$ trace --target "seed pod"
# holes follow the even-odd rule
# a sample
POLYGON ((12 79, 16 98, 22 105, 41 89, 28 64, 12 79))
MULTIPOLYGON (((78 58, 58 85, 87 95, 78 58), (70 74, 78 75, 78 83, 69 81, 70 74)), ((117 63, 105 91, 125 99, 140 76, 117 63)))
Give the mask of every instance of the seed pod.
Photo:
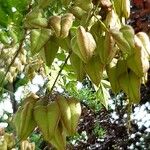
POLYGON ((118 31, 121 27, 121 25, 118 15, 114 12, 116 11, 113 10, 109 11, 109 12, 106 17, 105 23, 108 28, 113 29, 118 29, 118 31))
POLYGON ((57 129, 60 118, 60 113, 59 108, 56 102, 51 102, 50 104, 46 105, 45 106, 44 101, 42 104, 42 101, 37 101, 36 105, 35 105, 33 113, 34 117, 34 118, 42 133, 44 138, 46 141, 50 141, 53 137, 55 134, 56 129, 57 129), (42 117, 45 116, 45 118, 42 117))
POLYGON ((65 97, 64 97, 60 95, 59 94, 56 98, 56 101, 59 107, 61 114, 61 121, 65 128, 67 132, 67 134, 71 135, 70 134, 71 130, 71 111, 68 103, 65 97))
POLYGON ((21 144, 21 148, 20 146, 21 150, 35 150, 35 143, 29 143, 29 142, 25 140, 26 141, 22 141, 21 144))
POLYGON ((104 67, 104 66, 100 61, 100 60, 99 56, 93 56, 89 61, 86 65, 85 63, 85 68, 84 66, 85 71, 88 75, 93 83, 97 86, 98 86, 102 78, 104 67))
POLYGON ((69 13, 65 14, 65 15, 61 17, 61 30, 60 37, 63 38, 67 37, 69 33, 69 31, 72 26, 73 21, 75 17, 72 15, 74 14, 69 13))
POLYGON ((46 28, 48 24, 48 23, 47 19, 43 17, 42 12, 43 14, 43 10, 41 9, 36 8, 34 9, 26 15, 26 17, 24 21, 24 24, 26 28, 42 28, 40 27, 45 28, 46 28))
POLYGON ((126 18, 127 20, 130 16, 130 0, 121 0, 122 2, 122 16, 126 18))
POLYGON ((12 72, 8 72, 6 76, 6 80, 10 82, 8 83, 12 83, 14 78, 13 77, 11 73, 12 72))
POLYGON ((16 67, 11 66, 9 70, 9 71, 12 75, 13 76, 17 71, 16 67))
POLYGON ((120 30, 120 32, 122 32, 124 37, 131 47, 132 48, 134 48, 135 41, 134 40, 135 33, 133 28, 131 27, 133 26, 127 25, 123 25, 120 30))
POLYGON ((49 18, 48 25, 48 26, 52 28, 54 30, 56 37, 59 37, 61 33, 61 17, 59 16, 52 16, 49 18))
POLYGON ((118 93, 120 90, 120 88, 117 75, 117 62, 116 61, 118 60, 115 59, 113 60, 112 61, 106 68, 107 73, 111 86, 114 93, 118 93))
POLYGON ((86 11, 85 11, 81 8, 77 6, 72 6, 72 8, 71 6, 69 10, 76 18, 81 19, 84 14, 86 14, 86 11))
POLYGON ((54 136, 49 142, 57 149, 60 150, 66 150, 66 135, 64 127, 60 121, 59 123, 54 136))
POLYGON ((150 58, 150 40, 147 34, 143 32, 138 32, 136 35, 141 41, 147 53, 149 58, 150 58))
POLYGON ((121 89, 126 93, 129 99, 129 102, 135 104, 139 103, 140 99, 140 90, 141 82, 141 78, 137 76, 134 72, 130 71, 131 72, 125 72, 127 73, 123 74, 118 78, 121 89))
POLYGON ((5 137, 1 137, 0 140, 0 150, 7 150, 7 141, 3 138, 5 137))
POLYGON ((71 40, 71 46, 74 53, 78 56, 79 56, 79 57, 83 62, 84 58, 83 56, 82 58, 82 54, 77 43, 77 37, 75 35, 71 40))
POLYGON ((43 14, 42 16, 43 12, 43 10, 38 8, 35 8, 27 14, 26 17, 27 21, 28 19, 31 20, 37 18, 42 18, 43 14))
POLYGON ((117 78, 118 78, 123 74, 125 74, 128 70, 127 61, 123 59, 119 59, 117 62, 116 68, 117 70, 117 78))
POLYGON ((110 31, 110 32, 113 38, 122 52, 126 54, 131 54, 132 52, 132 50, 128 42, 124 37, 123 33, 117 30, 113 29, 111 30, 110 31))
POLYGON ((34 118, 34 119, 36 122, 39 128, 42 133, 44 139, 47 141, 49 140, 49 133, 48 128, 47 113, 47 106, 42 105, 38 105, 36 104, 34 108, 33 114, 34 118))
POLYGON ((25 54, 21 53, 19 56, 21 63, 21 64, 25 65, 27 63, 26 56, 25 54))
POLYGON ((51 35, 51 31, 48 29, 35 29, 33 30, 32 30, 30 35, 31 47, 31 53, 34 55, 40 51, 43 47, 45 44, 49 39, 51 35))
POLYGON ((12 134, 5 133, 4 135, 4 139, 5 139, 7 143, 7 147, 10 149, 14 146, 15 142, 15 138, 13 134, 11 133, 12 134))
POLYGON ((30 98, 28 99, 31 99, 31 101, 29 100, 21 107, 20 107, 14 116, 13 120, 17 133, 17 134, 20 139, 20 140, 24 140, 27 139, 28 135, 29 136, 36 126, 36 122, 34 121, 32 112, 33 110, 34 105, 38 98, 33 98, 32 95, 28 97, 30 98))
POLYGON ((147 56, 147 54, 141 41, 136 35, 135 37, 135 48, 132 50, 134 50, 133 55, 129 56, 127 59, 127 64, 128 66, 137 76, 142 77, 143 77, 146 72, 148 71, 149 67, 149 60, 147 56))
POLYGON ((79 47, 82 59, 81 57, 81 59, 86 63, 87 63, 94 53, 94 51, 96 48, 96 43, 91 33, 85 31, 85 29, 81 26, 79 26, 77 30, 77 43, 79 47))
POLYGON ((70 4, 71 0, 61 0, 61 2, 64 6, 68 6, 70 4))
POLYGON ((75 5, 80 7, 81 8, 86 11, 90 11, 93 7, 93 5, 92 0, 85 0, 83 1, 79 0, 75 0, 74 3, 75 5))
POLYGON ((115 0, 113 1, 114 3, 115 10, 117 14, 119 17, 119 19, 122 15, 122 0, 115 0))
POLYGON ((129 72, 130 84, 128 85, 129 87, 129 99, 130 103, 137 104, 139 103, 141 98, 140 93, 141 82, 141 78, 137 76, 134 72, 130 71, 132 72, 129 72))
POLYGON ((47 7, 51 4, 52 0, 39 0, 38 5, 41 9, 42 7, 42 9, 47 7))
POLYGON ((110 34, 111 33, 106 32, 105 34, 106 35, 101 38, 99 44, 101 41, 100 48, 96 50, 98 51, 102 64, 103 63, 105 65, 110 63, 115 55, 117 50, 116 46, 115 48, 115 43, 113 39, 110 34))
POLYGON ((78 124, 79 119, 81 115, 81 105, 79 101, 79 100, 76 99, 72 97, 73 98, 68 98, 67 101, 69 105, 71 112, 71 135, 74 135, 76 131, 78 124))
POLYGON ((49 40, 44 46, 44 50, 42 51, 43 53, 43 57, 45 61, 47 66, 50 67, 51 67, 52 64, 58 51, 59 47, 58 43, 56 39, 56 37, 52 36, 51 36, 49 40))
POLYGON ((70 57, 70 61, 76 75, 77 76, 77 80, 81 82, 85 77, 86 73, 85 75, 84 66, 84 64, 80 58, 74 53, 72 53, 70 57))

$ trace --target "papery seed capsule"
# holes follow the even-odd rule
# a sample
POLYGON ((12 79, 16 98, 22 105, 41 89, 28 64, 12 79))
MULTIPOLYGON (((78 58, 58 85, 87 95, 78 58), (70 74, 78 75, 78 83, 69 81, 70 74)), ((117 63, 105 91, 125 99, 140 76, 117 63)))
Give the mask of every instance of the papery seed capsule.
POLYGON ((127 20, 130 16, 130 0, 122 0, 122 14, 127 20))
POLYGON ((86 64, 93 55, 94 53, 94 51, 96 48, 96 43, 91 33, 87 32, 86 31, 84 28, 85 27, 79 26, 77 30, 77 43, 79 47, 81 54, 82 58, 81 58, 86 64))
POLYGON ((61 31, 60 36, 63 38, 67 37, 69 33, 69 31, 72 25, 73 21, 75 18, 73 15, 74 14, 68 13, 66 14, 63 16, 62 15, 61 22, 61 31))
POLYGON ((146 51, 150 58, 150 40, 147 34, 143 32, 139 32, 136 34, 137 36, 141 41, 146 51))
POLYGON ((121 24, 117 14, 116 14, 114 10, 112 10, 107 14, 106 19, 106 21, 105 22, 107 27, 111 29, 118 29, 118 31, 121 27, 121 24))
POLYGON ((6 80, 8 80, 11 84, 13 81, 13 77, 11 73, 9 71, 6 76, 6 80))
POLYGON ((60 36, 61 28, 61 17, 59 16, 52 16, 49 18, 48 25, 48 26, 52 28, 54 31, 56 35, 56 37, 59 37, 60 36))

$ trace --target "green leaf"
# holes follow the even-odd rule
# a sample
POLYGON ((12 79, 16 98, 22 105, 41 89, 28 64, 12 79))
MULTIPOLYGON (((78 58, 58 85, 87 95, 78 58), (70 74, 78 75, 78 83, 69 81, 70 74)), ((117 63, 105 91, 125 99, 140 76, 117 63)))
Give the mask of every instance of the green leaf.
POLYGON ((8 36, 6 32, 7 31, 2 31, 4 30, 0 31, 0 41, 4 44, 6 45, 10 43, 9 40, 8 36))
POLYGON ((26 75, 24 78, 17 80, 15 85, 15 89, 20 88, 18 87, 22 86, 26 85, 29 81, 29 80, 26 75))
POLYGON ((61 61, 63 61, 67 58, 66 57, 65 53, 62 52, 57 54, 57 58, 61 61))
POLYGON ((22 1, 15 0, 2 0, 6 2, 7 1, 7 5, 8 4, 12 7, 10 8, 14 7, 18 10, 16 11, 22 12, 26 10, 27 8, 28 3, 29 5, 30 0, 20 0, 22 1))
POLYGON ((7 27, 8 23, 9 16, 3 11, 1 5, 0 7, 0 25, 4 27, 7 27))

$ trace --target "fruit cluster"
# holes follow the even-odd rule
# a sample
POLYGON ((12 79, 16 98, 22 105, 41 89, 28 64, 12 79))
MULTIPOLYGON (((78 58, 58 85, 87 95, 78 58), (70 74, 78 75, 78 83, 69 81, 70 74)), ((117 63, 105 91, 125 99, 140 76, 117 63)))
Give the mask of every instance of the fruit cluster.
POLYGON ((1 137, 0 135, 0 150, 7 150, 12 148, 15 144, 15 139, 13 135, 13 134, 4 133, 1 137))
MULTIPOLYGON (((88 75, 91 80, 97 87, 99 86, 104 73, 107 74, 107 80, 109 80, 112 87, 112 90, 116 93, 122 90, 127 94, 130 103, 138 103, 140 100, 140 87, 141 83, 145 83, 147 76, 147 72, 149 68, 150 42, 149 38, 146 33, 142 32, 135 34, 134 30, 131 26, 126 24, 126 19, 130 18, 130 0, 116 0, 112 1, 108 0, 102 1, 94 1, 90 0, 82 1, 77 0, 73 1, 69 0, 62 0, 62 5, 69 11, 61 16, 59 15, 50 16, 48 19, 44 17, 43 13, 43 9, 41 4, 43 4, 41 0, 38 6, 33 9, 26 17, 25 21, 25 27, 32 29, 30 34, 31 48, 31 53, 41 55, 45 63, 50 67, 54 59, 59 48, 61 47, 62 49, 71 51, 70 61, 73 69, 76 75, 78 80, 81 81, 88 75), (105 18, 101 11, 101 10, 106 7, 105 12, 105 18)), ((47 1, 47 4, 43 5, 46 7, 50 5, 51 1, 47 1)))
POLYGON ((58 95, 57 94, 53 101, 49 101, 49 98, 45 97, 39 98, 36 94, 32 94, 26 98, 23 102, 23 103, 21 107, 20 106, 14 117, 13 121, 16 129, 17 135, 18 136, 20 140, 26 140, 33 130, 37 127, 39 128, 42 134, 44 139, 50 143, 56 148, 59 150, 65 150, 66 146, 66 136, 70 136, 74 134, 76 130, 81 112, 81 107, 80 103, 77 99, 73 98, 65 98, 64 96, 58 95))
POLYGON ((22 141, 21 144, 20 149, 23 150, 35 150, 35 143, 31 143, 26 140, 24 141, 22 141))

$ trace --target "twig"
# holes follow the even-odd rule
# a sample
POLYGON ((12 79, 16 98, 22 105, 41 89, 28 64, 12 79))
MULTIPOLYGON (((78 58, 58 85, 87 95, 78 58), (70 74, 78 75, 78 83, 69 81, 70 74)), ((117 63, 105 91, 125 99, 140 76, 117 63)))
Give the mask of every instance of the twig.
POLYGON ((94 14, 95 17, 99 22, 102 26, 106 32, 109 32, 109 30, 103 22, 94 14))
POLYGON ((20 139, 10 148, 16 148, 18 144, 22 143, 21 142, 21 139, 20 139))
POLYGON ((70 52, 66 59, 65 60, 64 64, 63 64, 58 73, 52 86, 49 92, 51 95, 51 93, 53 90, 58 79, 62 71, 67 63, 68 59, 69 59, 72 52, 71 50, 70 52))
MULTIPOLYGON (((18 49, 16 52, 16 53, 13 58, 6 71, 0 83, 0 86, 3 87, 3 85, 5 78, 9 71, 11 66, 12 66, 15 60, 19 54, 22 49, 24 41, 26 37, 27 31, 27 29, 24 29, 24 33, 23 37, 20 42, 18 49)), ((32 1, 31 1, 28 6, 27 13, 31 11, 32 7, 32 1)))

